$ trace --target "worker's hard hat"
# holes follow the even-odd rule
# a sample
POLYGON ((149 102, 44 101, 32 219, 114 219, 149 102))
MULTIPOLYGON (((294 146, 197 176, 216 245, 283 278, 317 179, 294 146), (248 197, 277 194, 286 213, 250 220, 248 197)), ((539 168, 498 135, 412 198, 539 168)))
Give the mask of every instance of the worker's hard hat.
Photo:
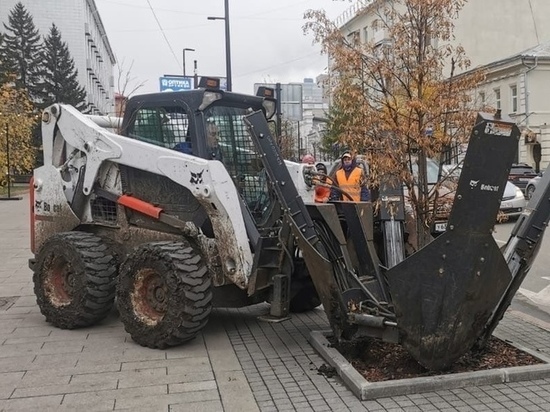
POLYGON ((302 157, 302 163, 313 164, 315 163, 315 159, 313 155, 309 154, 307 154, 302 157))
POLYGON ((347 151, 342 154, 341 159, 348 158, 352 159, 353 158, 352 154, 348 151, 347 151))

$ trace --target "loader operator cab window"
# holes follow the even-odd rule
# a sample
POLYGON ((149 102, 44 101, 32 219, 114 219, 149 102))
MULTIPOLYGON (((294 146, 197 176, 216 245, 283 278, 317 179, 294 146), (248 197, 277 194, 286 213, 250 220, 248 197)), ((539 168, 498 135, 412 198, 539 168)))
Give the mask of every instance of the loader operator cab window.
POLYGON ((246 108, 219 106, 212 106, 204 111, 205 118, 206 146, 209 158, 222 161, 229 173, 236 187, 259 227, 271 215, 273 200, 268 190, 266 174, 243 120, 247 112, 246 108))
POLYGON ((181 107, 168 108, 160 107, 138 109, 135 116, 135 121, 130 132, 130 137, 159 146, 190 153, 190 146, 188 134, 189 121, 186 113, 183 112, 181 107))
POLYGON ((220 160, 221 162, 223 156, 221 150, 219 139, 219 128, 216 123, 214 119, 207 119, 206 126, 206 140, 207 154, 209 159, 214 160, 220 160))

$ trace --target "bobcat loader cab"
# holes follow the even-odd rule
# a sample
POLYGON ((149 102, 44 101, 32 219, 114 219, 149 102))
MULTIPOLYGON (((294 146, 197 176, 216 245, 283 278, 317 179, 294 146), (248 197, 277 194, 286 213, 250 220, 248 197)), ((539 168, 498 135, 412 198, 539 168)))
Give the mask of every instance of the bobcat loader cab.
MULTIPOLYGON (((275 102, 272 89, 261 88, 258 92, 262 96, 251 96, 225 92, 219 89, 219 79, 203 78, 198 89, 182 92, 162 93, 139 96, 129 99, 122 125, 121 134, 137 140, 174 150, 204 159, 221 161, 231 176, 232 180, 243 196, 254 218, 255 226, 265 224, 273 208, 273 203, 267 194, 266 183, 259 158, 243 122, 242 118, 250 110, 261 110, 268 120, 275 114, 275 102)), ((192 177, 198 180, 202 177, 198 174, 192 177)))

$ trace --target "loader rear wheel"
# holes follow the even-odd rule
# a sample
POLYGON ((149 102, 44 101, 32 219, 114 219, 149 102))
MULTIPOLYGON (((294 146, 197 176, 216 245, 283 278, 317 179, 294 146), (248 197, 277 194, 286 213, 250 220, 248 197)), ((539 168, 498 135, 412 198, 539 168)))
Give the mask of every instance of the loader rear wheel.
POLYGON ((181 344, 195 337, 206 326, 212 307, 211 279, 200 255, 186 242, 155 242, 142 245, 129 255, 122 265, 117 287, 117 306, 125 328, 135 342, 143 346, 160 349, 181 344))
POLYGON ((61 329, 71 329, 89 326, 98 322, 108 315, 114 304, 116 277, 116 261, 101 238, 88 233, 75 231, 56 234, 46 241, 37 255, 33 278, 34 290, 41 313, 46 317, 46 321, 61 329))

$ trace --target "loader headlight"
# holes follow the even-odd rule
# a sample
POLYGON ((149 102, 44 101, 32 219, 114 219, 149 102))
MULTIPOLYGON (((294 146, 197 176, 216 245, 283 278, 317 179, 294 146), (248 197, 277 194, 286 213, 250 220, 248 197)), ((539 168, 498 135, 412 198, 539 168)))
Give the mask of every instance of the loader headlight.
POLYGON ((199 106, 199 110, 203 110, 214 102, 218 100, 222 99, 222 94, 217 92, 205 91, 202 101, 201 105, 199 106))

